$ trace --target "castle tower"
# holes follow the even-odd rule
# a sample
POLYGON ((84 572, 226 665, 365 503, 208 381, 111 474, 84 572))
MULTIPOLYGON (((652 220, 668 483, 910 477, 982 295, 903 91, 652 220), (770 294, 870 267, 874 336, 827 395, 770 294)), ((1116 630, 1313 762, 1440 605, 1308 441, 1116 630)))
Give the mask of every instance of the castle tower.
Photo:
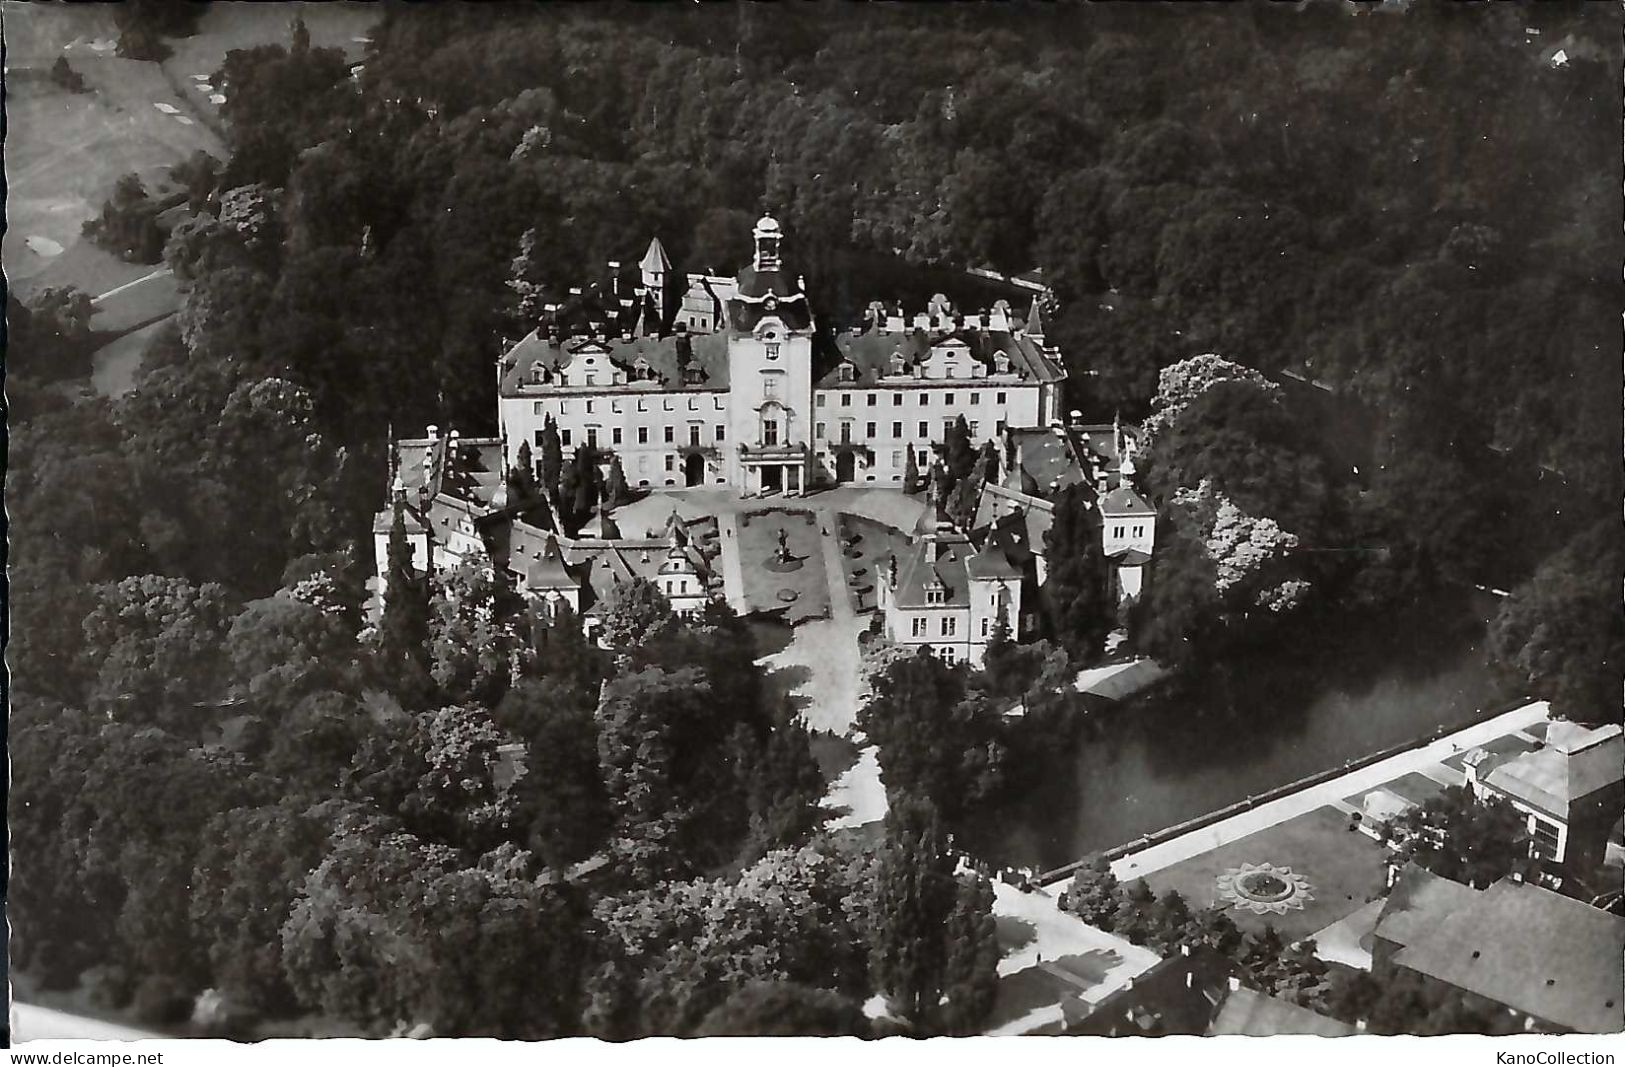
POLYGON ((784 234, 777 220, 764 215, 754 227, 752 263, 737 278, 737 293, 727 304, 730 380, 730 449, 727 455, 728 480, 748 492, 798 493, 807 488, 812 456, 812 342, 814 319, 800 281, 784 267, 781 251, 784 234))

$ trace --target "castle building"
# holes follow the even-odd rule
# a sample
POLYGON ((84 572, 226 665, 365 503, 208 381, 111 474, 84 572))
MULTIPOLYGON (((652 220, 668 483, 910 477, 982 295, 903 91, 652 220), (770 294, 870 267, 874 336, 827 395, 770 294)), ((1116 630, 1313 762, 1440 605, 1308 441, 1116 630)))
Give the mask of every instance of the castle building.
POLYGON ((658 238, 635 265, 611 261, 607 279, 545 303, 539 323, 498 362, 498 437, 460 440, 456 432, 391 443, 391 498, 374 523, 378 602, 387 595, 388 541, 399 514, 419 572, 442 572, 470 563, 490 570, 548 614, 569 608, 589 631, 614 585, 639 578, 653 581, 680 614, 696 614, 722 595, 716 528, 692 529, 674 514, 663 530, 627 537, 603 510, 576 533, 568 534, 553 503, 519 484, 527 450, 539 473, 544 434, 552 426, 567 463, 585 449, 604 471, 617 460, 629 486, 642 488, 725 487, 748 494, 795 494, 835 484, 900 488, 910 467, 923 474, 940 458, 956 419, 964 418, 974 448, 992 444, 1004 476, 983 481, 973 520, 960 529, 933 499, 906 549, 879 565, 874 585, 886 635, 897 644, 926 646, 949 661, 978 665, 999 626, 1018 637, 1035 627, 1054 495, 1082 483, 1100 510, 1104 548, 1122 598, 1137 597, 1154 542, 1155 513, 1131 485, 1137 429, 1059 421, 1060 355, 1047 343, 1039 298, 1022 317, 1003 299, 968 315, 939 293, 917 314, 871 302, 857 329, 833 330, 818 321, 802 279, 784 263, 784 230, 765 216, 754 227, 750 264, 733 276, 678 272, 658 238))
MULTIPOLYGON (((926 647, 947 663, 964 662, 980 668, 989 641, 1001 623, 1012 638, 1021 632, 1022 573, 995 541, 985 539, 980 546, 945 522, 938 522, 935 529, 923 532, 912 546, 887 561, 879 586, 877 603, 888 640, 899 645, 926 647)), ((931 519, 936 509, 928 508, 921 523, 931 519)))
POLYGON ((507 352, 500 364, 499 415, 508 463, 517 464, 521 443, 537 449, 548 422, 555 424, 566 458, 585 446, 605 465, 618 455, 630 484, 641 488, 727 486, 748 493, 797 493, 825 484, 901 485, 911 452, 917 469, 928 468, 956 417, 965 416, 974 444, 999 441, 1008 427, 1041 426, 1054 419, 1063 372, 1057 352, 1046 345, 1038 307, 1023 321, 1002 300, 988 311, 966 316, 939 296, 919 315, 872 304, 860 331, 821 329, 801 281, 783 262, 784 232, 772 217, 763 217, 753 230, 752 262, 733 278, 703 274, 677 276, 658 240, 652 243, 633 279, 617 272, 610 294, 573 293, 576 308, 550 305, 540 324, 507 352))

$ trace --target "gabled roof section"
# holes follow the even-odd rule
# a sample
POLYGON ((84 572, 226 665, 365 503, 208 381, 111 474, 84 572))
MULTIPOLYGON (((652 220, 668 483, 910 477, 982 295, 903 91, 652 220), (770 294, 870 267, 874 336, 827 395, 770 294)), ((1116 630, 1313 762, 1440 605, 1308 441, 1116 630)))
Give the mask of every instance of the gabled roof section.
MULTIPOLYGON (((1023 334, 967 329, 937 335, 919 328, 903 332, 868 331, 839 333, 833 342, 841 358, 850 361, 859 369, 852 382, 842 382, 832 374, 826 374, 815 382, 815 388, 829 388, 838 386, 873 387, 891 374, 894 355, 900 355, 911 376, 914 365, 927 359, 932 348, 955 340, 967 346, 970 356, 985 367, 989 375, 995 374, 996 353, 1004 352, 1013 371, 1024 382, 1050 382, 1062 380, 1066 373, 1052 360, 1041 346, 1023 334)), ((952 384, 956 386, 998 388, 1000 382, 1010 384, 1007 378, 919 379, 934 384, 952 384)))
MULTIPOLYGON (((689 335, 680 333, 662 337, 642 336, 630 340, 612 339, 603 343, 611 360, 629 370, 641 357, 658 377, 650 380, 632 379, 622 386, 606 387, 627 393, 686 390, 713 392, 727 390, 729 365, 726 334, 689 335), (685 384, 682 366, 686 357, 697 381, 685 384)), ((554 344, 532 331, 505 356, 501 394, 508 398, 542 395, 561 387, 530 384, 531 367, 537 363, 553 372, 566 363, 573 347, 585 343, 578 339, 554 344)))
POLYGON ((1570 723, 1554 723, 1544 747, 1509 760, 1492 769, 1482 780, 1490 788, 1557 817, 1567 819, 1574 804, 1625 779, 1625 733, 1618 724, 1592 729, 1570 723))
POLYGON ((1004 475, 1005 487, 1030 495, 1048 497, 1067 487, 1087 480, 1087 475, 1073 441, 1065 432, 1050 428, 1019 428, 1007 430, 1008 440, 1015 459, 1004 475))
POLYGON ((928 538, 900 552, 898 560, 899 574, 893 601, 900 607, 910 609, 968 607, 970 602, 966 562, 976 551, 968 540, 960 538, 941 540, 928 538), (940 585, 943 593, 941 600, 927 598, 927 590, 940 585))
POLYGON ((1020 579, 1021 572, 1001 549, 997 541, 993 539, 985 539, 981 548, 967 560, 966 567, 968 576, 973 580, 1003 580, 1020 579))
POLYGON ((1100 509, 1103 516, 1122 517, 1154 516, 1157 512, 1129 485, 1121 485, 1109 491, 1100 501, 1100 509))
POLYGON ((567 567, 555 537, 548 534, 540 558, 531 563, 525 574, 527 587, 533 590, 548 590, 580 587, 580 581, 567 567))

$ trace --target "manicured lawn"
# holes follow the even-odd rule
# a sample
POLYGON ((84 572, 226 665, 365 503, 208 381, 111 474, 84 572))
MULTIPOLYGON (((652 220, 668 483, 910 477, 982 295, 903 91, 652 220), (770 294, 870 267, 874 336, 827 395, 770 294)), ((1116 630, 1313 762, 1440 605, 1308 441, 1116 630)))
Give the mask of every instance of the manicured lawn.
MULTIPOLYGON (((201 149, 220 159, 227 155, 219 138, 195 117, 194 103, 180 96, 158 64, 116 57, 103 21, 58 5, 6 5, 8 52, 16 30, 52 30, 18 35, 34 37, 29 74, 8 79, 7 116, 8 227, 4 261, 7 273, 20 280, 44 272, 69 253, 50 256, 28 247, 25 239, 36 236, 68 250, 79 240, 81 223, 98 212, 118 177, 136 172, 151 194, 168 187, 167 168, 201 149), (70 94, 41 75, 60 54, 83 77, 89 92, 70 94)), ((87 256, 79 264, 67 263, 52 272, 52 284, 76 284, 91 294, 103 292, 100 265, 87 256), (67 268, 75 265, 91 268, 82 276, 67 268)), ((8 54, 8 68, 19 66, 18 53, 8 54)))
POLYGON ((1412 772, 1385 784, 1385 788, 1413 803, 1420 805, 1443 792, 1446 787, 1440 783, 1420 773, 1412 772))
POLYGON ((739 515, 739 549, 745 600, 750 612, 774 612, 791 624, 826 617, 829 611, 829 589, 824 564, 819 519, 813 512, 773 508, 739 515), (784 530, 791 562, 786 570, 776 561, 779 531, 784 530))
POLYGON ((1282 915, 1260 915, 1232 905, 1227 912, 1243 930, 1259 930, 1271 923, 1285 938, 1302 938, 1343 918, 1379 895, 1384 888, 1384 849, 1364 835, 1346 830, 1347 816, 1332 807, 1323 807, 1149 875, 1145 880, 1158 895, 1175 888, 1193 908, 1215 905, 1218 876, 1245 863, 1284 866, 1308 879, 1312 898, 1300 909, 1289 909, 1282 915))

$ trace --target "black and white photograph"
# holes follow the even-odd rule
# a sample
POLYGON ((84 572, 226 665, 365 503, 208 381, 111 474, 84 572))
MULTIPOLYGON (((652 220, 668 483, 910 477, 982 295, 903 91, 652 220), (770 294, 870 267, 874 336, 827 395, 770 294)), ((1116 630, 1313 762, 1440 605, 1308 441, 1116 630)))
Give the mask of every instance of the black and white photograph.
POLYGON ((1610 1063, 1625 1021, 1625 277, 1625 6, 1612 1, 1244 0, 1235 3, 283 2, 0 2, 4 52, 5 286, 8 1043, 25 1052, 124 1049, 155 1062, 391 1062, 417 1048, 451 1062, 652 1054, 642 1038, 857 1038, 859 1042, 685 1043, 687 1064, 760 1063, 762 1056, 1053 1056, 1056 1063, 1284 1059, 1458 1063, 1610 1063), (996 1044, 907 1039, 1094 1038, 996 1044))

